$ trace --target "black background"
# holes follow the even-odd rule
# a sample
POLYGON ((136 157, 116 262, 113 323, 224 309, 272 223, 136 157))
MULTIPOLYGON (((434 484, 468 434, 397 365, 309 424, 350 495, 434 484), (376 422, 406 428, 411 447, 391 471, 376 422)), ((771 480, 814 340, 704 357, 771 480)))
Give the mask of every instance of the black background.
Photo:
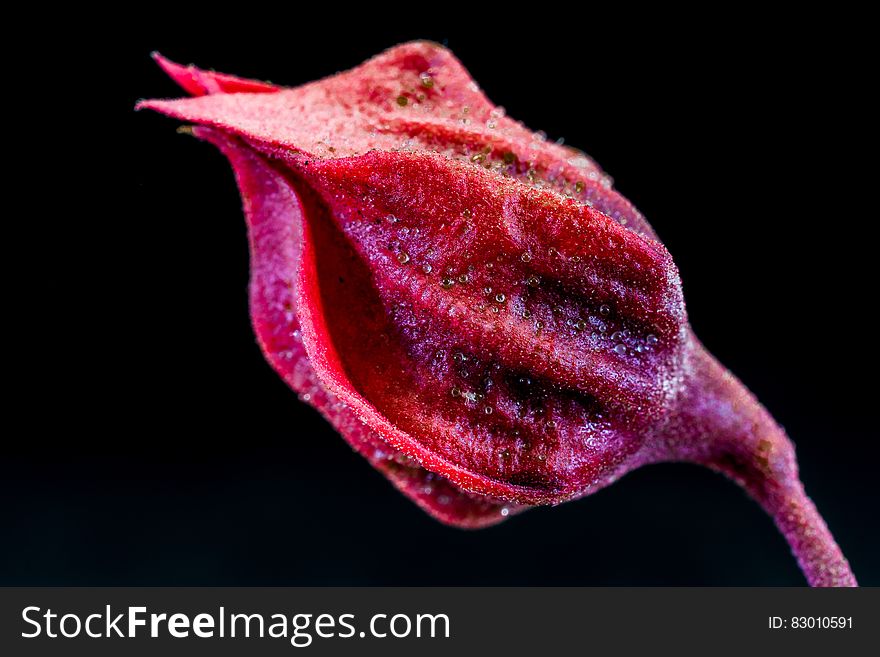
POLYGON ((7 180, 7 201, 26 205, 7 214, 9 278, 11 411, 0 469, 0 584, 329 585, 489 584, 556 585, 801 585, 801 574, 770 519, 729 481, 691 465, 662 465, 639 470, 591 498, 552 509, 537 509, 491 529, 468 533, 439 525, 399 495, 278 379, 261 357, 250 330, 246 296, 247 250, 240 203, 228 165, 212 147, 175 134, 175 121, 132 109, 137 98, 181 95, 148 57, 153 48, 178 61, 294 86, 342 70, 405 39, 428 38, 448 44, 494 101, 515 118, 590 153, 650 220, 681 268, 692 325, 705 344, 752 389, 788 431, 797 446, 804 481, 863 584, 880 585, 876 425, 876 256, 870 231, 877 211, 867 202, 876 185, 867 109, 858 16, 772 19, 764 14, 599 15, 593 10, 532 7, 527 14, 499 6, 482 18, 437 7, 420 15, 387 8, 365 17, 331 5, 322 14, 279 14, 245 6, 222 14, 155 8, 138 15, 52 15, 51 26, 33 30, 13 60, 8 87, 8 140, 23 140, 28 152, 13 159, 17 174, 7 180))

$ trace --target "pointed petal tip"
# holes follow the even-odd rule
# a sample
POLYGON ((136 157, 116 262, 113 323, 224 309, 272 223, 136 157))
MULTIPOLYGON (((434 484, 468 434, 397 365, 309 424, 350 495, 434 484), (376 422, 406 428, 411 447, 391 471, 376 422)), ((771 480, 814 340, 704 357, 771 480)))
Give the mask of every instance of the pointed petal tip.
POLYGON ((277 91, 279 87, 267 82, 234 76, 210 70, 201 69, 192 64, 186 65, 179 64, 165 57, 157 51, 151 51, 150 56, 167 75, 185 91, 192 96, 199 96, 222 93, 267 93, 277 91))
POLYGON ((173 72, 181 71, 185 71, 185 67, 165 57, 158 51, 155 50, 150 52, 151 59, 167 74, 172 77, 174 77, 173 72))

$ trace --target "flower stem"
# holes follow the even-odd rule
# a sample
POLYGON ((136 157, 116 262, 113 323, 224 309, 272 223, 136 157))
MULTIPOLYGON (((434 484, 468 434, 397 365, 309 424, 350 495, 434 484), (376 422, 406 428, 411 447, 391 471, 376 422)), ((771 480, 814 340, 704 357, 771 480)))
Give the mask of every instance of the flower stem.
POLYGON ((649 458, 656 461, 681 460, 699 463, 723 473, 741 485, 771 516, 786 540, 811 586, 826 587, 857 586, 856 580, 846 560, 812 501, 806 494, 800 480, 793 446, 783 430, 740 381, 719 364, 694 338, 689 358, 688 379, 675 411, 659 430, 654 453, 649 458))

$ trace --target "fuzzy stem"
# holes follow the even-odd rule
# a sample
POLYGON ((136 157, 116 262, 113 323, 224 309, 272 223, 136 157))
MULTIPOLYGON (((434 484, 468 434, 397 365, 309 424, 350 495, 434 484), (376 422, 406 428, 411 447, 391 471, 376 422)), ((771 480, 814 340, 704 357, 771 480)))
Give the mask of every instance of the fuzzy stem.
POLYGON ((655 460, 682 460, 700 463, 725 474, 743 487, 771 516, 784 536, 811 586, 827 587, 858 586, 848 563, 800 482, 793 446, 783 430, 740 382, 708 354, 694 338, 687 383, 676 410, 661 430, 655 460))

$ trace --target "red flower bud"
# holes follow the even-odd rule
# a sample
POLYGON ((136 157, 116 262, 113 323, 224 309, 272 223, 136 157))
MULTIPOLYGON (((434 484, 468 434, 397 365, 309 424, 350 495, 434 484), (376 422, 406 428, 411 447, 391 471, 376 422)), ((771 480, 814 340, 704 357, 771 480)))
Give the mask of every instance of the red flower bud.
POLYGON ((252 253, 251 308, 257 338, 269 362, 302 399, 319 410, 349 442, 402 491, 439 520, 464 527, 487 526, 531 505, 559 503, 592 493, 642 464, 667 460, 696 461, 727 474, 743 486, 774 516, 813 585, 855 585, 848 565, 799 482, 792 446, 776 423, 741 384, 704 351, 688 326, 677 269, 645 220, 584 153, 551 143, 509 118, 485 97, 453 55, 433 43, 413 43, 396 47, 348 72, 290 90, 157 60, 194 99, 143 102, 141 106, 196 124, 193 134, 217 145, 232 162, 244 202, 252 253))

